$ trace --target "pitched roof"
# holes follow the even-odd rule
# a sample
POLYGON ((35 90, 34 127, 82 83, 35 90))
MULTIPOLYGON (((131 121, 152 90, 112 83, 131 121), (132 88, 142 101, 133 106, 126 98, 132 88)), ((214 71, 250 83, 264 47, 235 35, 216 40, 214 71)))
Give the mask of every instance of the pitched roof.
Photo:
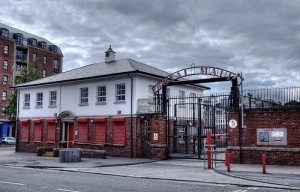
POLYGON ((103 62, 104 63, 98 63, 92 64, 82 67, 71 70, 58 74, 44 78, 29 82, 22 84, 16 85, 13 87, 24 87, 45 84, 49 84, 62 82, 73 81, 84 79, 89 79, 98 77, 102 77, 128 73, 138 72, 158 77, 164 77, 170 74, 169 73, 142 63, 129 59, 122 59, 107 63, 103 62))

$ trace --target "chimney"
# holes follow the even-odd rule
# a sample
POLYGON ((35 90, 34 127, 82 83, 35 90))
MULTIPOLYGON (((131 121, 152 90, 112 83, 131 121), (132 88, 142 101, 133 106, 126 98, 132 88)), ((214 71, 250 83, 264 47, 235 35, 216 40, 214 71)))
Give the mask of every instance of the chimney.
POLYGON ((109 63, 110 62, 115 61, 115 53, 117 53, 113 51, 110 45, 109 49, 105 52, 105 63, 109 63))

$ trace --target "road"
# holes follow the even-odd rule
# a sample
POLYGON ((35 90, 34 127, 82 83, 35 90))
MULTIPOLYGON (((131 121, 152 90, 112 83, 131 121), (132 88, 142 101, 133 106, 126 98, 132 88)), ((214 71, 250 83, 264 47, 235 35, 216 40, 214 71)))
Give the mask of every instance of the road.
POLYGON ((113 176, 101 175, 97 174, 79 173, 50 170, 39 169, 21 168, 0 166, 0 191, 11 192, 51 192, 56 191, 79 192, 92 192, 99 191, 103 192, 120 191, 124 192, 131 191, 143 192, 164 191, 170 191, 174 192, 179 191, 203 191, 212 192, 219 191, 242 192, 283 191, 279 190, 253 187, 243 187, 228 185, 219 185, 202 183, 192 182, 181 182, 152 179, 147 179, 113 176))

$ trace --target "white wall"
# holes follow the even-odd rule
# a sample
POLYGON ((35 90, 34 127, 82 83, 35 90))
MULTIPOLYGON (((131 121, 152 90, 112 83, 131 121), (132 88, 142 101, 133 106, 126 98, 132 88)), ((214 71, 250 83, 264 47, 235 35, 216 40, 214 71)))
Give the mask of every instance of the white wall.
MULTIPOLYGON (((58 115, 64 111, 72 111, 77 116, 113 116, 118 115, 118 111, 121 111, 121 115, 130 115, 131 93, 131 79, 127 76, 120 76, 118 77, 101 79, 97 80, 91 80, 83 82, 69 83, 65 83, 61 85, 46 85, 39 87, 32 88, 32 87, 20 89, 20 97, 19 118, 23 119, 28 118, 53 118, 55 113, 58 115), (115 103, 115 84, 125 83, 126 87, 126 103, 115 103), (106 84, 106 104, 102 105, 96 105, 97 97, 96 98, 97 91, 97 86, 101 86, 106 84), (84 87, 88 87, 89 101, 87 106, 80 106, 80 88, 84 87), (49 108, 49 91, 57 91, 57 108, 49 108), (43 92, 43 108, 35 108, 36 98, 36 92, 43 92), (24 109, 24 94, 29 93, 31 98, 30 109, 24 109)), ((155 85, 160 79, 142 76, 133 76, 133 94, 132 98, 133 104, 133 114, 137 113, 137 99, 142 98, 148 98, 149 94, 148 89, 150 85, 155 85)), ((180 89, 181 90, 185 91, 187 97, 191 93, 202 94, 201 90, 197 88, 185 86, 171 86, 170 91, 171 95, 178 95, 180 89)))

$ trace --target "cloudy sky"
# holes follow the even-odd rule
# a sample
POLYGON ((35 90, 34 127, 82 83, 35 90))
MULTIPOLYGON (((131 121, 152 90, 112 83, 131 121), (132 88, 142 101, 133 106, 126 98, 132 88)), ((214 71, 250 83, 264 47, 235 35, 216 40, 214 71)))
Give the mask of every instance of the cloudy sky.
MULTIPOLYGON (((64 54, 64 71, 90 64, 104 61, 104 54, 110 44, 116 53, 117 59, 130 58, 172 73, 180 69, 188 67, 193 63, 198 66, 216 66, 237 73, 242 73, 245 79, 244 87, 248 88, 299 85, 300 75, 300 0, 191 0, 187 1, 179 0, 53 0, 0 0, 1 6, 1 15, 0 22, 45 38, 59 46, 64 54)), ((226 83, 205 84, 217 91, 230 88, 226 83)))

